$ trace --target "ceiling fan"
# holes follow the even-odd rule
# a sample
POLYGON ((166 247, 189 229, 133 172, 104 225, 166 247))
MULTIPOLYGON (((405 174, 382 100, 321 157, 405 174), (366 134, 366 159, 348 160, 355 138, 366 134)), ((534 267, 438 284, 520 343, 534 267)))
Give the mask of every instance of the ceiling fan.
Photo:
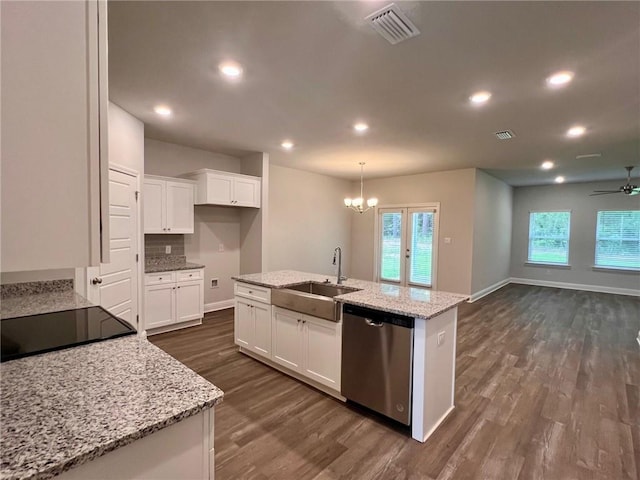
POLYGON ((634 167, 632 166, 626 166, 625 168, 627 171, 627 181, 626 185, 621 186, 618 190, 597 190, 589 196, 605 195, 608 194, 619 193, 623 193, 627 195, 635 195, 640 194, 640 187, 631 184, 631 172, 634 167))

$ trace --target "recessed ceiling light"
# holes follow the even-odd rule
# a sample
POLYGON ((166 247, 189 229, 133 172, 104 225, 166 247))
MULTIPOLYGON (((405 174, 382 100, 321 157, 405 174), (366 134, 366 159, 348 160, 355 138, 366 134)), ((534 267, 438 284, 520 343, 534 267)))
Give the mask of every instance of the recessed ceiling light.
POLYGON ((486 91, 481 91, 475 93, 469 97, 469 99, 472 103, 477 104, 483 104, 487 102, 491 97, 492 95, 490 92, 486 91))
POLYGON ((154 107, 154 109, 155 113, 159 115, 164 117, 168 117, 172 114, 172 110, 168 107, 163 105, 158 105, 154 107))
POLYGON ((284 149, 290 150, 292 149, 294 145, 291 141, 287 140, 286 140, 282 142, 281 145, 284 149))
POLYGON ((360 122, 355 124, 354 125, 353 127, 356 131, 361 133, 366 131, 370 127, 365 123, 360 122))
POLYGON ((545 170, 548 170, 553 168, 554 166, 554 162, 549 160, 545 160, 541 165, 541 168, 545 170))
POLYGON ((565 181, 565 177, 563 176, 557 176, 555 179, 555 183, 564 183, 565 181))
POLYGON ((572 127, 566 132, 567 137, 574 138, 582 136, 586 131, 585 127, 580 125, 577 125, 572 127))
POLYGON ((242 67, 237 63, 232 61, 228 61, 220 64, 219 69, 222 74, 228 78, 233 79, 237 79, 242 75, 243 71, 242 67))
POLYGON ((574 73, 570 71, 561 71, 553 74, 546 79, 547 84, 551 87, 558 87, 563 86, 571 82, 574 76, 574 73))

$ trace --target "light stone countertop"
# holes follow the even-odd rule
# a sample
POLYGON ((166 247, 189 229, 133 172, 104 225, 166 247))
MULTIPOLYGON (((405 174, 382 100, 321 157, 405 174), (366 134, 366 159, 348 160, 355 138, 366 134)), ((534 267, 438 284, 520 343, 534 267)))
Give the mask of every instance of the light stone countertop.
POLYGON ((10 318, 45 313, 76 309, 93 306, 93 304, 71 289, 64 291, 58 291, 9 297, 0 299, 0 318, 10 318))
POLYGON ((0 370, 0 436, 2 443, 0 458, 0 479, 47 479, 198 413, 221 402, 224 394, 221 390, 146 340, 135 336, 121 338, 25 358, 3 363, 0 370))
POLYGON ((145 265, 145 273, 157 273, 170 271, 174 271, 205 268, 205 265, 188 262, 181 264, 161 265, 163 264, 149 265, 145 265))
MULTIPOLYGON (((342 285, 359 289, 359 291, 336 296, 335 301, 417 318, 429 319, 455 307, 469 299, 468 295, 411 287, 404 287, 355 279, 347 279, 342 285)), ((336 285, 336 277, 289 270, 234 276, 235 280, 271 288, 285 288, 307 282, 326 283, 336 285)))

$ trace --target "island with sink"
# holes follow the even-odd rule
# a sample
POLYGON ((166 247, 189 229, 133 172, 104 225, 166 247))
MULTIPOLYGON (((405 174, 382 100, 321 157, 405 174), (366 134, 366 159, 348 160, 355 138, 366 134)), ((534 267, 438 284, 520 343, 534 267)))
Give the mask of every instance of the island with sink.
POLYGON ((235 276, 235 341, 241 352, 341 400, 352 400, 410 426, 412 438, 422 442, 426 440, 454 408, 454 390, 457 307, 469 298, 465 295, 411 287, 406 287, 289 270, 235 276))

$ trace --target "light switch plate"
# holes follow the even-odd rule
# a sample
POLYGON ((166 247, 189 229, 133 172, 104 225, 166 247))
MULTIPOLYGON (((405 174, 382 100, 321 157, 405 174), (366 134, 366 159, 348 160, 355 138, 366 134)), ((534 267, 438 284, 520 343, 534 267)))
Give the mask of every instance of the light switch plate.
POLYGON ((165 253, 167 254, 171 254, 171 245, 166 245, 165 248, 165 253))
POLYGON ((445 339, 445 331, 442 331, 438 333, 437 338, 437 345, 439 346, 443 344, 445 339))

